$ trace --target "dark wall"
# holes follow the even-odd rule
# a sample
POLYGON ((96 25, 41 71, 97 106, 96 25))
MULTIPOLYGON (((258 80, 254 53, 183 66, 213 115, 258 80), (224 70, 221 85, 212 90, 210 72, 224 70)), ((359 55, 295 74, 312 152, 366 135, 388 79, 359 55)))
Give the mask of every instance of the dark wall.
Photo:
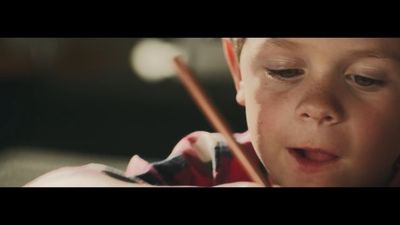
MULTIPOLYGON (((126 61, 128 47, 124 48, 118 42, 119 52, 110 54, 105 50, 98 50, 102 45, 102 41, 98 41, 98 45, 92 44, 95 53, 90 53, 90 49, 85 50, 86 58, 93 54, 103 54, 114 58, 110 64, 104 65, 108 60, 99 59, 97 69, 95 59, 88 59, 87 63, 92 65, 92 69, 85 67, 85 57, 79 56, 80 65, 73 68, 74 64, 63 70, 49 70, 35 71, 29 74, 9 76, 0 80, 0 100, 2 105, 0 135, 2 147, 18 145, 41 147, 84 152, 126 155, 139 154, 145 157, 160 158, 167 156, 173 147, 181 137, 195 130, 213 130, 195 105, 178 80, 170 79, 156 83, 146 83, 133 75, 126 61), (109 69, 101 70, 102 66, 109 69)), ((244 110, 236 104, 234 100, 235 90, 228 74, 220 74, 225 78, 218 81, 209 82, 203 79, 202 83, 225 117, 235 130, 241 131, 245 129, 245 121, 244 110)), ((72 63, 67 58, 64 66, 72 63)), ((107 40, 109 45, 113 46, 111 41, 107 40)), ((75 55, 69 51, 70 57, 75 55)))

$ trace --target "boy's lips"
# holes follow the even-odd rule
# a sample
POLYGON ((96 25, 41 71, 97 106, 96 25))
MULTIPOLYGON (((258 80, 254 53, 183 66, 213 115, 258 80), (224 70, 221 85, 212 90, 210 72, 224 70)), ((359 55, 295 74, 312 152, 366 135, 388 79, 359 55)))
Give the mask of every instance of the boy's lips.
POLYGON ((298 165, 299 169, 305 172, 317 172, 323 169, 327 166, 339 160, 339 156, 329 151, 317 148, 312 148, 306 147, 302 148, 294 147, 287 148, 290 155, 294 158, 298 165))

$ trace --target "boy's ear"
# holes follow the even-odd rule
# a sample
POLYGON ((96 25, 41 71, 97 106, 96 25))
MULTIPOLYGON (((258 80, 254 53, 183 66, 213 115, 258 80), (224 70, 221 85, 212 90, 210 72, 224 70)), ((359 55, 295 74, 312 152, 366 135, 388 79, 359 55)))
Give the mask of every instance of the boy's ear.
POLYGON ((234 48, 231 39, 227 38, 222 38, 224 52, 227 63, 230 71, 233 78, 236 90, 237 91, 236 98, 237 103, 245 107, 244 88, 240 71, 239 61, 238 59, 234 48))

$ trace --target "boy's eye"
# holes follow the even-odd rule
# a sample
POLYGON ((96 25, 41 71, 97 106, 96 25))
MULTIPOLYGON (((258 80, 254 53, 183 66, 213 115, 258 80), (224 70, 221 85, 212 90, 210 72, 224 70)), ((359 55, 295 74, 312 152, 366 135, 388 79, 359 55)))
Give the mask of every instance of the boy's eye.
POLYGON ((370 78, 364 76, 356 75, 349 75, 346 77, 350 80, 354 81, 356 84, 360 86, 367 87, 371 86, 376 85, 378 86, 383 84, 383 82, 382 80, 378 80, 370 78))
POLYGON ((283 79, 287 79, 292 78, 297 76, 305 74, 304 73, 304 71, 300 69, 282 69, 278 70, 268 69, 267 67, 266 71, 267 69, 268 74, 274 77, 277 77, 283 79))

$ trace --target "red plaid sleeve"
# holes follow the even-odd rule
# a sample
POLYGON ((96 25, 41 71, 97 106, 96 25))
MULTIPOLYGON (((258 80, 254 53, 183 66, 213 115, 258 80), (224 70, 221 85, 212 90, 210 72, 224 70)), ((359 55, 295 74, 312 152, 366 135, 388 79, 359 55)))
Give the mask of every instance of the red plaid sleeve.
MULTIPOLYGON (((217 133, 210 133, 201 131, 197 131, 188 135, 178 142, 167 159, 158 162, 150 163, 137 156, 133 157, 126 171, 127 176, 133 176, 141 179, 148 183, 155 185, 168 185, 172 186, 176 185, 201 186, 212 186, 225 183, 244 181, 251 181, 238 161, 232 154, 221 135, 217 133)), ((251 156, 258 160, 249 138, 248 132, 240 133, 234 135, 237 141, 243 146, 246 151, 249 151, 251 156)), ((265 172, 264 168, 260 162, 260 166, 265 172)))

